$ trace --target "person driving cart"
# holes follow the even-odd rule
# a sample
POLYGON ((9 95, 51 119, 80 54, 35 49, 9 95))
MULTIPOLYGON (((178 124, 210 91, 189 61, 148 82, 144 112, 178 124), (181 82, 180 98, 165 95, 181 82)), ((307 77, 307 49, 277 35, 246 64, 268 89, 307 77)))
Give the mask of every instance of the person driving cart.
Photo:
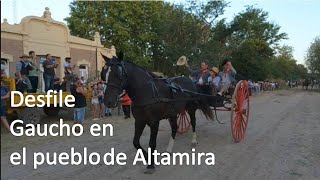
POLYGON ((224 69, 223 71, 219 73, 219 75, 221 78, 221 90, 217 94, 221 96, 227 92, 232 83, 236 81, 235 78, 237 72, 236 71, 229 60, 225 59, 223 63, 224 69))
POLYGON ((195 78, 195 82, 197 86, 199 92, 203 94, 206 94, 211 95, 210 88, 208 80, 210 76, 211 76, 209 72, 208 65, 207 61, 202 61, 200 65, 201 69, 199 70, 192 70, 189 66, 187 62, 186 61, 185 67, 186 65, 187 69, 191 74, 191 76, 195 78))

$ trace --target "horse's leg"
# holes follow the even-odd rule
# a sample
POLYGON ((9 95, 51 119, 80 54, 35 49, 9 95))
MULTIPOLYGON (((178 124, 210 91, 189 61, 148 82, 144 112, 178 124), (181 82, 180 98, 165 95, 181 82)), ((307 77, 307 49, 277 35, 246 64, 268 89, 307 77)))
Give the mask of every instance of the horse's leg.
POLYGON ((145 158, 147 158, 147 152, 141 147, 140 142, 140 138, 146 125, 146 123, 145 122, 141 120, 135 119, 135 132, 133 142, 134 147, 138 150, 141 149, 143 152, 145 158))
POLYGON ((196 109, 192 109, 188 110, 188 113, 190 117, 191 121, 191 122, 193 133, 192 139, 191 146, 194 147, 197 145, 197 141, 196 128, 196 120, 195 115, 196 109))
POLYGON ((150 128, 151 132, 150 135, 149 146, 151 149, 151 165, 150 163, 147 167, 147 171, 146 169, 145 174, 153 174, 155 171, 154 161, 154 157, 153 154, 156 148, 156 144, 158 131, 159 127, 159 120, 155 120, 150 124, 150 128))
POLYGON ((170 153, 172 153, 173 145, 174 147, 174 142, 177 131, 177 117, 175 116, 176 117, 172 117, 168 119, 171 127, 172 132, 171 135, 168 146, 167 145, 167 149, 166 151, 170 153))

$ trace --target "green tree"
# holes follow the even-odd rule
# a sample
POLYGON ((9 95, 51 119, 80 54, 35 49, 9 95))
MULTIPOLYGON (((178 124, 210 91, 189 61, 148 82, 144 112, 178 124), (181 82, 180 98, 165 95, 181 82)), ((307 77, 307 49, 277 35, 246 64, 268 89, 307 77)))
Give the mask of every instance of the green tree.
POLYGON ((295 63, 297 62, 293 57, 293 48, 289 46, 285 45, 277 48, 277 53, 268 63, 268 78, 273 79, 295 80, 303 79, 306 77, 307 71, 306 67, 304 65, 295 63))
POLYGON ((152 26, 153 21, 158 22, 160 17, 159 7, 163 6, 164 2, 113 2, 99 1, 95 2, 81 1, 75 1, 70 4, 71 13, 69 17, 65 19, 69 27, 71 34, 85 38, 91 38, 97 30, 100 34, 102 43, 107 46, 114 45, 125 53, 126 59, 133 60, 140 65, 147 66, 151 64, 151 59, 149 50, 151 47, 150 42, 157 38, 157 34, 154 33, 152 26))
POLYGON ((305 59, 307 64, 308 68, 312 73, 320 75, 320 36, 319 36, 314 39, 314 40, 311 44, 307 51, 307 54, 305 59))
MULTIPOLYGON (((244 11, 235 16, 231 22, 228 22, 224 19, 219 18, 224 12, 229 5, 226 1, 196 1, 192 0, 180 5, 175 5, 164 2, 121 2, 99 1, 95 2, 81 1, 75 1, 70 4, 71 13, 70 17, 66 18, 71 34, 85 38, 91 38, 97 30, 100 34, 102 43, 107 46, 115 45, 117 49, 125 52, 125 59, 132 61, 149 69, 150 70, 162 72, 167 75, 175 75, 180 74, 179 68, 173 66, 181 55, 187 55, 190 64, 197 68, 200 61, 208 60, 210 66, 219 66, 225 57, 232 57, 234 65, 239 73, 245 77, 257 80, 263 80, 268 77, 275 77, 280 78, 287 77, 285 73, 278 71, 272 75, 271 68, 277 68, 276 64, 279 59, 286 59, 281 61, 283 68, 289 68, 288 73, 296 65, 295 61, 288 61, 293 57, 287 57, 292 51, 288 51, 286 57, 280 57, 274 55, 281 51, 286 51, 279 47, 279 42, 287 37, 285 33, 280 32, 280 26, 268 21, 268 13, 260 9, 254 8, 250 6, 244 11)), ((280 54, 284 55, 287 53, 281 52, 280 54)))
POLYGON ((234 60, 234 64, 238 71, 242 76, 255 80, 263 80, 267 78, 268 74, 268 61, 270 61, 275 53, 275 47, 278 47, 278 43, 282 40, 287 38, 287 34, 280 32, 280 26, 268 21, 268 13, 260 9, 254 8, 250 6, 244 11, 235 16, 234 20, 230 23, 230 27, 232 34, 227 40, 228 47, 234 60))

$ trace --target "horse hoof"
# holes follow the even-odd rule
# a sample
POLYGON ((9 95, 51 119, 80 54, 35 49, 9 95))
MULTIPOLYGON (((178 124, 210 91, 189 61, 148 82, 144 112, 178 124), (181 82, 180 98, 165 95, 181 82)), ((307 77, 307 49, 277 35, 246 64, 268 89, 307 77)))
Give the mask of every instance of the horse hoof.
POLYGON ((191 145, 191 147, 196 147, 198 143, 196 142, 192 142, 191 145))
POLYGON ((147 169, 144 173, 145 174, 154 174, 155 172, 155 168, 151 169, 147 169))

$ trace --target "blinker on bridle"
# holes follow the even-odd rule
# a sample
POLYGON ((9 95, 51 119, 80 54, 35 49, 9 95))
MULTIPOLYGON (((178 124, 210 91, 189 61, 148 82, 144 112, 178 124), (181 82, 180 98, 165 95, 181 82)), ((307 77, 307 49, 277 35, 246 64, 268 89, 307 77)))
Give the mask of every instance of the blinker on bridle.
POLYGON ((119 94, 123 89, 126 89, 127 83, 127 72, 124 66, 124 62, 123 61, 117 62, 116 63, 114 59, 111 60, 106 62, 106 67, 107 65, 110 69, 113 66, 117 66, 117 75, 120 80, 120 86, 116 85, 109 81, 107 82, 107 86, 110 86, 115 88, 119 90, 119 94))

